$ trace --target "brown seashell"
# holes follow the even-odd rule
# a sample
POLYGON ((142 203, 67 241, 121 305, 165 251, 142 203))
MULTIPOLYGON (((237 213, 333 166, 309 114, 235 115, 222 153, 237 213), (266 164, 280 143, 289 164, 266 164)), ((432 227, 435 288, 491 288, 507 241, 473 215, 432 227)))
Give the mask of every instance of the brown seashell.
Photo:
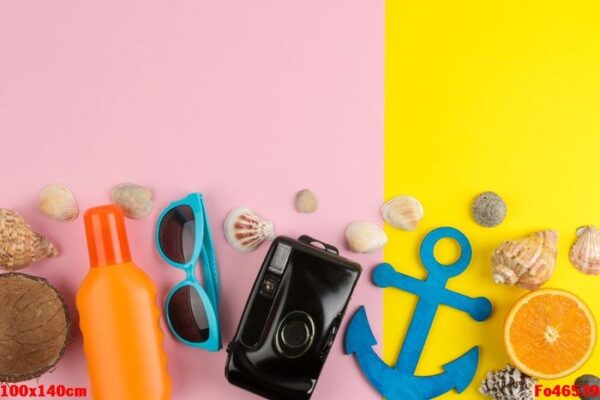
POLYGON ((570 260, 575 268, 584 273, 592 275, 600 275, 600 230, 591 225, 582 227, 577 230, 577 238, 570 250, 570 260))
POLYGON ((311 191, 305 188, 296 194, 295 202, 295 206, 296 210, 300 213, 312 213, 316 211, 318 207, 318 200, 315 194, 311 191))
POLYGON ((8 209, 0 209, 0 268, 10 271, 17 270, 27 266, 36 261, 49 257, 58 256, 58 252, 52 243, 44 236, 33 231, 29 224, 16 212, 8 209))
POLYGON ((515 285, 526 289, 533 290, 537 289, 551 277, 555 270, 557 254, 557 231, 547 230, 534 233, 527 238, 503 242, 494 252, 492 256, 493 279, 497 283, 503 283, 511 286, 515 285))

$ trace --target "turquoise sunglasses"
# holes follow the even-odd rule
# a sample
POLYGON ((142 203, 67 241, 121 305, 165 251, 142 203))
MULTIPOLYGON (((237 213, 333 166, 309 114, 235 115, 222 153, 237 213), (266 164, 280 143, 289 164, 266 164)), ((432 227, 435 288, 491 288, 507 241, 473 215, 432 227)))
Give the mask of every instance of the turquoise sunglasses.
POLYGON ((202 195, 198 193, 192 193, 183 199, 172 203, 162 211, 157 221, 155 238, 157 248, 162 258, 170 265, 186 272, 186 278, 170 291, 165 303, 165 315, 170 330, 179 341, 192 347, 213 351, 218 351, 222 347, 218 317, 219 285, 217 267, 213 242, 202 195), (194 272, 200 260, 202 265, 202 285, 194 272))

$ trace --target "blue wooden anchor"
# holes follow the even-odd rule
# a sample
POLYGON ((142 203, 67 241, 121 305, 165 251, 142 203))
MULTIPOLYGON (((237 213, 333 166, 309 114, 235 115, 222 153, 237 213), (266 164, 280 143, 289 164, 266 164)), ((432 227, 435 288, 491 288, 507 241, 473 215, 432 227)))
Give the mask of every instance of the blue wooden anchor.
POLYGON ((469 264, 472 256, 471 246, 466 236, 455 228, 443 227, 429 232, 421 243, 420 258, 428 273, 426 280, 419 280, 396 271, 390 264, 382 263, 375 268, 373 276, 374 283, 381 288, 393 287, 417 295, 419 299, 412 319, 395 366, 390 368, 372 348, 377 342, 370 328, 364 307, 360 307, 353 316, 348 326, 345 339, 346 353, 355 355, 363 372, 372 385, 385 397, 392 400, 426 400, 434 398, 454 389, 460 393, 468 387, 476 372, 479 359, 479 347, 475 346, 461 356, 443 366, 444 372, 431 376, 416 376, 415 372, 438 308, 442 304, 466 312, 476 321, 485 321, 492 312, 492 303, 485 297, 472 298, 446 288, 447 281, 463 272, 469 264), (435 260, 434 245, 443 238, 451 238, 457 241, 461 249, 461 255, 454 264, 444 265, 435 260))

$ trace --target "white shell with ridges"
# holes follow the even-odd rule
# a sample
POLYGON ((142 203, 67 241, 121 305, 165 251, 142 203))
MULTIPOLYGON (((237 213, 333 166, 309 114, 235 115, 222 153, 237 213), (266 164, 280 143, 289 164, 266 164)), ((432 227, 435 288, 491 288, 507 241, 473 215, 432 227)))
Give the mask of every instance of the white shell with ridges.
POLYGON ((592 275, 600 275, 600 230, 593 226, 585 226, 577 229, 577 238, 571 248, 570 255, 570 260, 574 267, 584 273, 592 275))
POLYGON ((240 207, 231 211, 226 218, 224 224, 224 234, 229 244, 236 249, 243 252, 247 252, 255 250, 263 241, 274 239, 274 230, 272 222, 262 219, 253 211, 246 207, 240 207))
POLYGON ((369 253, 374 252, 383 247, 387 243, 388 239, 386 233, 377 225, 369 221, 361 220, 357 220, 348 225, 345 231, 345 236, 348 246, 353 252, 360 253, 369 253))
POLYGON ((78 205, 75 198, 71 191, 64 185, 54 183, 56 184, 50 184, 42 188, 39 196, 38 207, 42 213, 54 219, 61 221, 66 221, 76 219, 79 213, 78 205))
POLYGON ((145 187, 131 183, 124 183, 114 187, 111 191, 111 201, 121 207, 126 217, 134 219, 140 219, 146 216, 151 212, 153 204, 153 195, 151 190, 145 187))
POLYGON ((410 231, 414 230, 424 215, 424 210, 419 200, 414 197, 406 195, 403 195, 394 197, 389 200, 381 207, 380 212, 383 219, 390 224, 395 227, 410 231))

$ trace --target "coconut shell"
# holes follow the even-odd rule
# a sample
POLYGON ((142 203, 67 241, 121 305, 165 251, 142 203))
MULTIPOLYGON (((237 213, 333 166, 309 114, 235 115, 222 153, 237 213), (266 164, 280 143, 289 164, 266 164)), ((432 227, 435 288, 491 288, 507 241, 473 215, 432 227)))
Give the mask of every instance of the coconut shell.
POLYGON ((17 382, 37 378, 55 366, 62 356, 70 338, 70 332, 71 320, 66 306, 60 294, 49 283, 46 279, 21 273, 10 273, 0 274, 0 382, 17 382))

